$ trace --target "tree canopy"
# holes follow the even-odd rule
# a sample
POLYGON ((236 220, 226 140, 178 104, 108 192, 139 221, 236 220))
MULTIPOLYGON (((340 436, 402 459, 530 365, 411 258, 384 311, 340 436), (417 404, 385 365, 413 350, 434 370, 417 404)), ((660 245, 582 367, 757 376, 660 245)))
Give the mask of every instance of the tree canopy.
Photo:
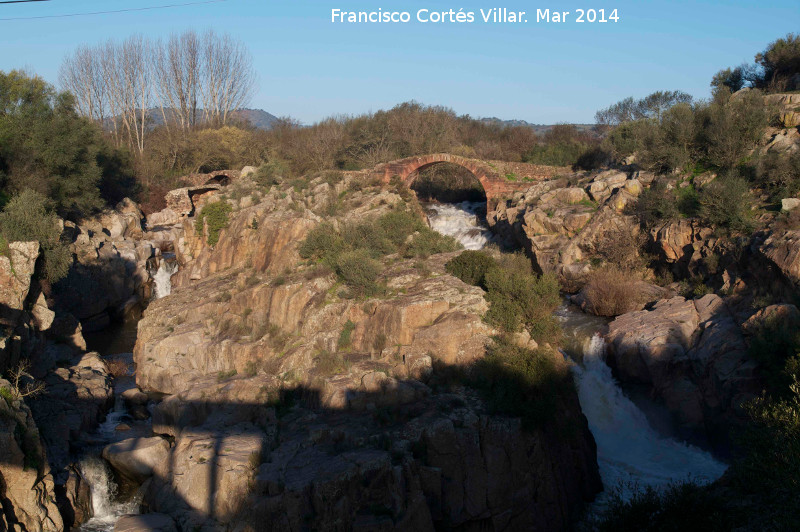
POLYGON ((56 210, 62 217, 75 218, 95 211, 105 204, 99 188, 104 178, 110 179, 110 169, 114 168, 117 174, 125 172, 117 155, 104 139, 99 126, 79 116, 74 109, 74 100, 69 93, 59 91, 39 77, 15 70, 7 73, 0 71, 0 185, 3 191, 3 203, 11 196, 27 189, 32 189, 53 201, 56 210))

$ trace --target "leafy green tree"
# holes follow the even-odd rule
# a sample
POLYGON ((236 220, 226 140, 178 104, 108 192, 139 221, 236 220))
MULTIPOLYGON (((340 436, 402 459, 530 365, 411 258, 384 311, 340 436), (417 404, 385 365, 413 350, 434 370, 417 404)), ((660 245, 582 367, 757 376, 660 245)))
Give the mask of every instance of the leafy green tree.
POLYGON ((764 69, 759 85, 769 90, 786 90, 791 80, 800 73, 800 35, 791 33, 784 37, 770 43, 766 49, 755 57, 756 63, 764 69))
POLYGON ((3 180, 2 187, 16 194, 28 187, 53 200, 56 210, 61 216, 75 218, 95 211, 105 205, 99 187, 105 176, 107 186, 113 179, 112 172, 119 172, 124 163, 114 161, 115 155, 104 140, 99 126, 77 115, 74 109, 74 100, 70 94, 57 91, 38 76, 33 76, 20 71, 12 71, 8 73, 0 72, 0 176, 3 180))
POLYGON ((44 261, 43 272, 46 279, 52 283, 56 282, 66 275, 72 262, 72 257, 68 245, 61 240, 61 222, 50 206, 51 202, 41 194, 31 189, 25 189, 10 200, 0 215, 0 235, 6 242, 19 241, 38 241, 40 246, 44 261))
POLYGON ((761 94, 757 91, 751 91, 730 97, 719 97, 707 107, 701 110, 699 117, 701 130, 700 139, 706 160, 711 165, 724 169, 730 169, 742 162, 759 143, 769 122, 768 109, 761 94))

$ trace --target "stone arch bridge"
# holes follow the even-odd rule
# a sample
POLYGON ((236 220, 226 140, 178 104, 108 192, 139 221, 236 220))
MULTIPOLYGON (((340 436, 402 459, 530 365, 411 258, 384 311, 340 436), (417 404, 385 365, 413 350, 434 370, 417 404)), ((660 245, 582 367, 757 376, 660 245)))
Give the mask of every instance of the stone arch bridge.
POLYGON ((489 203, 511 197, 514 192, 525 190, 537 182, 555 177, 560 174, 570 173, 571 169, 564 167, 555 167, 499 161, 488 161, 444 153, 421 155, 393 161, 376 166, 372 175, 387 184, 394 177, 399 178, 404 185, 410 188, 420 171, 437 164, 450 163, 463 167, 473 174, 482 185, 489 203))

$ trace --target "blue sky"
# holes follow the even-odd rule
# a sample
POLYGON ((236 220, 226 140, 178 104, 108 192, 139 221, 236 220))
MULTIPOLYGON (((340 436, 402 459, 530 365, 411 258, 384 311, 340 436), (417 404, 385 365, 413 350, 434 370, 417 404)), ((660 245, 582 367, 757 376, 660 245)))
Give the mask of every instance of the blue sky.
POLYGON ((771 41, 788 33, 800 31, 800 0, 748 1, 622 0, 604 3, 562 1, 542 2, 372 2, 355 0, 301 1, 235 0, 158 10, 54 19, 5 20, 1 19, 144 7, 187 2, 192 0, 52 0, 25 4, 0 5, 0 70, 27 68, 55 83, 62 57, 78 44, 120 39, 134 33, 161 38, 191 28, 202 30, 209 27, 235 35, 251 49, 259 79, 259 89, 250 106, 310 123, 333 114, 354 114, 382 109, 410 100, 451 107, 460 114, 528 120, 535 123, 592 122, 596 110, 627 96, 643 96, 658 89, 680 89, 699 97, 708 97, 710 77, 719 69, 749 61, 771 41), (334 24, 329 21, 332 7, 350 11, 380 9, 388 11, 446 10, 464 8, 465 12, 497 7, 529 12, 528 24, 421 24, 334 24), (572 20, 577 8, 618 9, 619 23, 534 23, 536 8, 570 11, 572 20))

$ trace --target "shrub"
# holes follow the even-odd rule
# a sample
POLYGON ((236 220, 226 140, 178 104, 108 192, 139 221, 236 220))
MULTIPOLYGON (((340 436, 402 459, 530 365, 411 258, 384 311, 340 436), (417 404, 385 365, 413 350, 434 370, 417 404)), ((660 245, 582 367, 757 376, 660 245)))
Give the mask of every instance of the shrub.
POLYGON ((679 218, 679 212, 676 204, 674 192, 667 189, 666 185, 661 181, 655 181, 649 188, 644 190, 639 197, 636 204, 635 209, 636 214, 643 225, 647 227, 652 227, 661 222, 673 220, 679 218))
POLYGON ((350 320, 348 319, 345 323, 339 336, 337 343, 337 348, 341 350, 349 347, 351 343, 351 335, 355 328, 355 324, 350 320))
POLYGON ((69 93, 60 92, 40 78, 20 71, 0 72, 0 168, 0 188, 19 194, 26 189, 33 189, 51 200, 55 209, 61 216, 75 219, 95 212, 104 205, 99 188, 103 186, 108 197, 118 196, 120 191, 130 192, 125 182, 129 177, 130 164, 115 151, 104 137, 101 126, 76 114, 74 98, 69 93))
POLYGON ((207 242, 211 247, 218 243, 221 231, 229 224, 229 215, 232 210, 231 205, 226 201, 218 201, 204 206, 198 215, 195 224, 195 228, 198 234, 202 234, 204 227, 204 219, 208 227, 207 242))
POLYGON ((486 315, 486 321, 509 332, 515 332, 523 327, 529 330, 537 341, 544 339, 539 332, 553 329, 550 325, 554 320, 552 313, 561 302, 558 282, 554 275, 548 274, 540 276, 507 271, 500 268, 493 268, 488 271, 485 277, 487 300, 492 304, 486 315))
POLYGON ((482 287, 487 291, 486 298, 491 304, 490 308, 485 317, 487 322, 508 332, 517 332, 523 327, 535 338, 555 342, 560 335, 560 330, 552 314, 560 303, 559 286, 556 277, 548 274, 537 277, 532 271, 530 260, 522 254, 502 254, 497 261, 486 253, 481 251, 467 250, 447 263, 444 268, 450 273, 468 284, 482 287))
POLYGON ((791 197, 800 194, 800 150, 790 154, 780 154, 769 152, 758 160, 755 171, 755 184, 769 192, 773 200, 779 200, 786 197, 791 197))
POLYGON ((467 284, 475 286, 484 286, 486 273, 492 268, 497 266, 496 261, 488 254, 482 251, 466 250, 446 263, 445 268, 448 273, 460 279, 467 284))
POLYGON ((727 501, 718 494, 707 487, 690 482, 672 483, 661 490, 648 486, 642 490, 635 486, 635 491, 630 498, 623 497, 621 487, 616 488, 605 508, 595 520, 591 529, 600 532, 629 532, 674 530, 703 530, 721 532, 736 529, 735 522, 727 507, 727 501))
POLYGON ((730 176, 726 178, 717 178, 702 190, 699 196, 700 210, 701 217, 708 223, 718 228, 737 233, 748 233, 752 231, 754 225, 751 210, 754 201, 746 181, 738 176, 730 176))
POLYGON ((407 258, 416 257, 426 258, 431 255, 435 254, 455 251, 462 248, 461 244, 452 237, 440 234, 426 227, 413 236, 410 242, 403 247, 402 251, 402 255, 407 258))
POLYGON ((800 354, 800 333, 798 329, 799 323, 776 317, 765 319, 756 326, 756 330, 750 342, 749 353, 752 358, 759 362, 768 390, 774 392, 787 391, 792 383, 792 376, 786 372, 787 364, 794 356, 800 354))
POLYGON ((299 253, 302 258, 320 260, 326 257, 332 257, 339 253, 344 247, 344 243, 341 237, 331 224, 323 223, 313 228, 304 240, 299 247, 299 253))
POLYGON ((574 385, 567 365, 560 359, 558 353, 542 348, 534 350, 519 347, 506 337, 501 335, 488 347, 486 356, 475 363, 470 372, 471 376, 470 384, 482 392, 492 411, 521 417, 525 428, 537 428, 553 422, 562 423, 567 420, 560 418, 560 403, 569 399, 574 392, 574 385))
POLYGON ((289 176, 289 168, 287 164, 281 160, 273 159, 260 167, 256 173, 254 179, 260 186, 268 187, 281 184, 284 178, 289 176))
POLYGON ((701 123, 699 137, 701 151, 708 164, 724 169, 731 169, 741 162, 760 141, 769 120, 767 108, 762 95, 757 91, 751 91, 745 94, 727 98, 721 96, 705 108, 700 110, 698 118, 701 123))
POLYGON ((324 350, 319 353, 315 359, 315 369, 323 375, 332 375, 341 373, 347 370, 347 366, 346 362, 341 355, 324 350))
POLYGON ((633 286, 630 274, 614 269, 606 269, 593 272, 583 290, 588 310, 597 315, 610 317, 619 315, 634 309, 636 302, 636 294, 632 291, 633 286))
POLYGON ((380 221, 366 221, 358 224, 347 224, 342 229, 342 238, 347 247, 354 249, 359 249, 367 251, 371 256, 376 258, 396 251, 396 247, 389 238, 380 225, 380 221))
POLYGON ((376 281, 381 269, 381 264, 371 258, 371 256, 366 250, 358 249, 358 250, 342 252, 336 259, 335 268, 336 272, 345 283, 359 295, 370 295, 377 292, 378 286, 376 281))
POLYGON ((0 215, 0 234, 7 242, 16 241, 38 241, 42 250, 43 260, 43 273, 46 279, 52 283, 57 281, 66 276, 72 262, 72 256, 67 243, 61 241, 61 233, 60 222, 56 214, 50 209, 49 202, 44 196, 30 189, 25 189, 9 201, 4 210, 0 215))

